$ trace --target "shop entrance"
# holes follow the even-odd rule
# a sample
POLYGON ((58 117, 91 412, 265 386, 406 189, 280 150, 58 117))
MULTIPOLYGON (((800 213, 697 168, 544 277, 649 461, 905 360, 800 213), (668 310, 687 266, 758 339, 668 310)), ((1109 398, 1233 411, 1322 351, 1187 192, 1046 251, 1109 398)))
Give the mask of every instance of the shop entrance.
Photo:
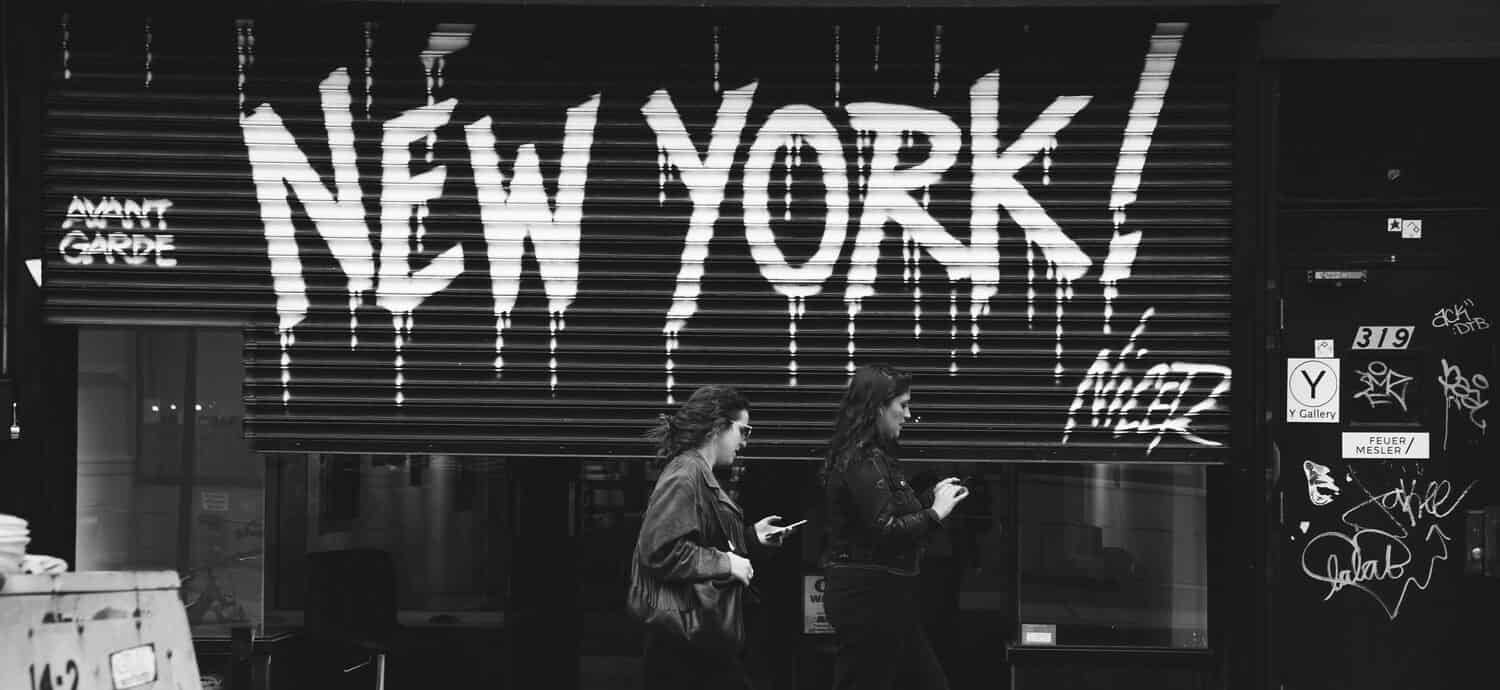
MULTIPOLYGON (((1495 282, 1485 266, 1416 258, 1409 251, 1383 257, 1288 266, 1282 276, 1283 312, 1280 385, 1270 387, 1275 418, 1280 510, 1276 653, 1282 688, 1457 688, 1465 678, 1481 677, 1488 660, 1482 634, 1500 603, 1500 577, 1494 543, 1500 496, 1490 380, 1495 374, 1495 282)), ((1466 227, 1484 244, 1483 226, 1457 218, 1438 218, 1427 230, 1456 234, 1466 227)), ((1325 223, 1325 242, 1342 230, 1325 223)), ((1468 250, 1478 256, 1494 256, 1492 248, 1468 250)))

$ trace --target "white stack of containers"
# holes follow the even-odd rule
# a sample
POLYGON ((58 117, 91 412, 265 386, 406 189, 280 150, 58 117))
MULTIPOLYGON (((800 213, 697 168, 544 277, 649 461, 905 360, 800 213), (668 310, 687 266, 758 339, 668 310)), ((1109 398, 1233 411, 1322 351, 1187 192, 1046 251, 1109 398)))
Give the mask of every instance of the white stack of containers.
POLYGON ((16 573, 21 571, 21 565, 26 556, 26 548, 30 541, 30 535, 27 521, 23 519, 12 515, 0 514, 0 573, 16 573))

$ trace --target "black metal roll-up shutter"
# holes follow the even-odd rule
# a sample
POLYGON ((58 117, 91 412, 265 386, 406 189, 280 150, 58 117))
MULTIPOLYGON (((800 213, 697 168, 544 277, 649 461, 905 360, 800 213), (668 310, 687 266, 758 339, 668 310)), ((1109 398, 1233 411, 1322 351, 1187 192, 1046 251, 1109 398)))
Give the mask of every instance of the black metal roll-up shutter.
POLYGON ((1233 54, 1239 28, 1214 18, 1134 12, 570 10, 495 11, 151 18, 74 13, 60 18, 46 134, 47 312, 53 322, 80 324, 196 324, 245 328, 247 435, 259 451, 443 452, 548 457, 648 456, 640 435, 656 416, 706 382, 736 384, 751 396, 756 433, 748 457, 815 457, 849 370, 860 362, 887 361, 917 374, 906 455, 921 460, 1220 461, 1228 457, 1233 54))

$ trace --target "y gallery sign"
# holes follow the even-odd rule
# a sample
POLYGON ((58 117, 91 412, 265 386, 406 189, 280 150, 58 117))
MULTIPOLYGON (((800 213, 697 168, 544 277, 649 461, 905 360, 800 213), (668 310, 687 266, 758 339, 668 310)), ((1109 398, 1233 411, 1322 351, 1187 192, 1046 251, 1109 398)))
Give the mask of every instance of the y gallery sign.
POLYGON ((1288 358, 1286 388, 1286 422, 1339 423, 1340 400, 1339 395, 1339 358, 1288 358))

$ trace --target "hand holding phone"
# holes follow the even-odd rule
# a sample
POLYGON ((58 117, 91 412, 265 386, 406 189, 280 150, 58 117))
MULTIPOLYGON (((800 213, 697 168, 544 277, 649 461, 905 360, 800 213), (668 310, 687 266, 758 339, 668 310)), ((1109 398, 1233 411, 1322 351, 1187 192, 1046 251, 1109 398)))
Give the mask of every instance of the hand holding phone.
POLYGON ((788 533, 804 524, 808 521, 805 519, 787 525, 779 526, 775 533, 781 534, 788 533))

